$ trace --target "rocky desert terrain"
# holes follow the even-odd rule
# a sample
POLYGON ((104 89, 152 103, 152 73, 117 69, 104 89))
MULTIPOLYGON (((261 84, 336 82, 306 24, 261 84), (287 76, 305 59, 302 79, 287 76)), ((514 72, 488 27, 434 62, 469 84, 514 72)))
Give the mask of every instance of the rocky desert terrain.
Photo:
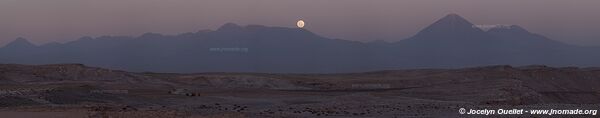
MULTIPOLYGON (((469 117, 458 112, 460 108, 475 109, 519 108, 536 109, 600 109, 600 68, 552 67, 538 65, 515 67, 506 65, 455 69, 432 69, 392 70, 357 73, 313 74, 232 73, 198 73, 188 74, 166 73, 139 73, 90 67, 79 64, 33 65, 23 65, 5 64, 0 66, 0 117, 45 118, 79 118, 83 117, 98 118, 110 117, 115 118, 164 118, 176 118, 185 117, 200 118, 247 117, 330 117, 334 118, 361 117, 469 117)), ((515 115, 502 117, 550 117, 548 116, 515 115)), ((575 115, 567 117, 594 117, 587 115, 575 115)), ((551 117, 561 117, 559 114, 551 117)))

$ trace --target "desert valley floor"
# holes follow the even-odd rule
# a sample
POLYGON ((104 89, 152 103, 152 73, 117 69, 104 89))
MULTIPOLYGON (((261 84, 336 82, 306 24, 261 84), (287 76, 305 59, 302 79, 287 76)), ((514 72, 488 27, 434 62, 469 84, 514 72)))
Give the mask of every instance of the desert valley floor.
MULTIPOLYGON (((257 73, 205 73, 187 74, 165 73, 137 73, 91 67, 78 64, 36 65, 23 65, 5 64, 0 66, 0 117, 21 117, 32 118, 39 117, 74 118, 89 117, 93 118, 100 117, 126 118, 135 117, 151 118, 156 117, 196 117, 200 118, 241 117, 376 117, 470 117, 459 114, 459 108, 478 109, 517 108, 542 109, 600 109, 600 68, 550 67, 536 65, 515 67, 503 65, 457 69, 433 69, 393 70, 356 73, 322 74, 279 74, 257 73)), ((528 115, 512 116, 508 115, 502 117, 529 117, 528 115)))

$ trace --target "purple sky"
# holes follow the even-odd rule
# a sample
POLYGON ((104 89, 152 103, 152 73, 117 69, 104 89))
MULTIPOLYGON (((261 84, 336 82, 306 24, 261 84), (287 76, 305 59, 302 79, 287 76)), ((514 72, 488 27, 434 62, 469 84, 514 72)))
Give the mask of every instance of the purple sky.
POLYGON ((121 35, 136 36, 146 32, 153 32, 167 34, 175 34, 187 32, 193 32, 204 29, 215 29, 227 22, 231 22, 243 25, 256 24, 271 26, 295 27, 295 21, 301 18, 305 20, 307 24, 305 28, 326 37, 352 40, 369 41, 378 39, 392 41, 400 40, 411 36, 424 27, 449 13, 458 13, 475 24, 516 24, 524 27, 532 32, 544 35, 556 40, 574 44, 600 46, 600 0, 0 0, 0 46, 20 37, 24 37, 37 44, 42 44, 55 41, 60 42, 71 41, 83 36, 121 35))

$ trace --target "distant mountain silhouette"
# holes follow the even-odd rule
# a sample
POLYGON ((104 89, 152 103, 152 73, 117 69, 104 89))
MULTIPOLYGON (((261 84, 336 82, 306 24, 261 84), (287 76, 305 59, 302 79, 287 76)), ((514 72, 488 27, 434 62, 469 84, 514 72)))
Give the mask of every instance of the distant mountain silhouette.
POLYGON ((594 60, 600 58, 600 55, 591 53, 594 49, 598 52, 599 48, 592 48, 575 46, 552 40, 537 34, 531 33, 519 26, 515 25, 496 27, 484 31, 463 18, 455 14, 450 14, 427 27, 411 38, 397 42, 396 46, 399 54, 406 55, 405 57, 398 57, 395 62, 401 61, 395 66, 422 67, 457 67, 487 65, 504 64, 520 65, 535 64, 542 64, 558 66, 597 66, 600 62, 594 60))
POLYGON ((33 44, 27 40, 23 38, 17 38, 17 39, 11 42, 4 47, 2 48, 5 49, 12 49, 16 50, 25 49, 35 48, 37 46, 33 44))
POLYGON ((314 73, 350 72, 411 68, 440 67, 454 68, 459 67, 504 64, 518 65, 541 64, 556 66, 600 66, 600 55, 596 54, 600 48, 573 46, 549 39, 543 36, 532 33, 517 25, 499 26, 483 30, 457 14, 449 14, 419 32, 413 37, 396 42, 385 42, 381 41, 365 43, 345 40, 326 38, 315 34, 305 29, 296 28, 270 27, 258 25, 241 26, 233 23, 228 23, 213 31, 209 30, 175 35, 163 35, 155 33, 147 33, 137 37, 126 37, 104 36, 95 38, 87 37, 63 44, 53 43, 40 46, 36 46, 21 38, 0 49, 0 63, 37 64, 72 63, 81 63, 86 65, 133 71, 174 72, 239 72, 314 73))
POLYGON ((481 29, 473 28, 473 24, 468 21, 462 17, 456 14, 450 14, 432 24, 419 32, 412 39, 425 40, 427 41, 430 40, 433 42, 443 42, 445 43, 450 42, 454 42, 457 40, 465 40, 470 41, 485 40, 489 37, 485 37, 485 33, 481 29))

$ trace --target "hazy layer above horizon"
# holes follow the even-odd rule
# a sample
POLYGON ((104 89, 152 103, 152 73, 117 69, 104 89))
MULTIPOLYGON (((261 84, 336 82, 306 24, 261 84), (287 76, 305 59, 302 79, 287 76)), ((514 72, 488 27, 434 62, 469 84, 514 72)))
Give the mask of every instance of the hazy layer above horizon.
POLYGON ((0 46, 5 44, 20 36, 26 38, 37 44, 71 41, 83 36, 122 35, 136 36, 148 32, 153 32, 167 34, 175 34, 187 32, 193 32, 204 29, 215 29, 227 22, 232 22, 244 25, 251 24, 257 24, 271 26, 295 27, 295 20, 304 19, 307 23, 306 29, 327 37, 363 41, 382 40, 395 41, 410 37, 427 25, 449 13, 457 13, 465 17, 475 24, 514 24, 522 26, 531 31, 563 42, 584 45, 600 45, 600 16, 596 11, 600 11, 600 1, 596 0, 440 0, 292 0, 1 0, 0 8, 0 46))

